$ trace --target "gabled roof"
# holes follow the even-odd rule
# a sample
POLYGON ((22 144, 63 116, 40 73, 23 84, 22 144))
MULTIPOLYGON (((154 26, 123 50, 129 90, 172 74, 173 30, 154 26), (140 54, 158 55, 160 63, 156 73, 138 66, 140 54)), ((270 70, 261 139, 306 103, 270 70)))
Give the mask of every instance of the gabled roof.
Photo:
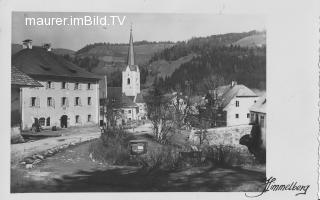
POLYGON ((139 103, 145 103, 144 99, 142 95, 143 94, 138 93, 140 94, 137 94, 136 101, 134 102, 139 103))
POLYGON ((107 96, 108 100, 112 102, 113 103, 115 108, 135 107, 137 107, 137 104, 133 102, 133 98, 135 97, 126 96, 123 92, 122 94, 122 88, 120 87, 108 87, 107 90, 107 96))
POLYGON ((224 108, 225 107, 229 104, 232 99, 236 97, 257 97, 257 95, 251 90, 245 86, 243 85, 238 85, 230 86, 232 85, 228 85, 226 86, 221 86, 217 88, 217 93, 218 99, 219 99, 221 104, 220 106, 224 108))
POLYGON ((249 110, 253 112, 266 113, 266 95, 264 95, 260 97, 257 101, 249 110))
POLYGON ((12 64, 17 66, 20 70, 32 77, 37 76, 42 76, 59 77, 81 79, 86 79, 97 80, 102 78, 87 71, 68 61, 61 56, 48 51, 44 48, 40 47, 34 47, 31 49, 24 49, 18 52, 12 56, 12 64))
POLYGON ((44 87, 40 83, 29 76, 16 68, 15 66, 11 66, 11 85, 14 85, 22 87, 44 87))

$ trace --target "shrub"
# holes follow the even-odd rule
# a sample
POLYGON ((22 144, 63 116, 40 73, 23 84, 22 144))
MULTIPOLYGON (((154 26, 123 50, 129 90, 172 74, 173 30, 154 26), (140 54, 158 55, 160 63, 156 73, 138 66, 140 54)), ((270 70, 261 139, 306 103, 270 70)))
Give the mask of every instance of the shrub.
POLYGON ((94 142, 90 144, 89 150, 92 155, 92 158, 101 162, 105 162, 111 164, 120 165, 124 164, 128 164, 128 163, 130 159, 129 148, 128 144, 130 140, 134 139, 134 136, 130 133, 126 132, 122 130, 107 130, 101 134, 101 139, 94 142))
POLYGON ((218 166, 222 166, 227 167, 236 166, 253 165, 257 164, 257 162, 254 156, 250 154, 251 153, 247 150, 243 148, 238 147, 229 145, 212 145, 214 146, 210 146, 203 148, 203 153, 206 160, 209 161, 218 166))

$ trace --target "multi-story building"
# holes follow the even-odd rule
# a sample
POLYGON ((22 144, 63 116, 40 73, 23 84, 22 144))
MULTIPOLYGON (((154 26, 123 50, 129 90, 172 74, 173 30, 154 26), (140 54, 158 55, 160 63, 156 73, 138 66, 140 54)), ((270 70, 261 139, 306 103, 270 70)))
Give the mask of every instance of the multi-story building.
MULTIPOLYGON (((21 104, 20 108, 21 112, 21 126, 23 130, 27 130, 31 128, 34 123, 38 123, 44 128, 49 128, 53 126, 61 127, 80 126, 91 124, 97 124, 99 119, 99 77, 85 70, 66 60, 61 56, 54 54, 48 46, 40 47, 32 47, 31 40, 24 41, 24 48, 20 51, 12 56, 12 64, 44 86, 45 87, 22 88, 20 89, 21 104)), ((12 95, 16 95, 14 90, 12 95)))
POLYGON ((218 105, 221 109, 223 111, 222 116, 223 116, 222 121, 224 121, 226 126, 230 126, 241 125, 250 123, 250 112, 249 108, 257 101, 258 97, 252 90, 243 85, 238 85, 235 81, 231 81, 233 82, 229 85, 218 87, 215 92, 216 97, 218 101, 218 105))

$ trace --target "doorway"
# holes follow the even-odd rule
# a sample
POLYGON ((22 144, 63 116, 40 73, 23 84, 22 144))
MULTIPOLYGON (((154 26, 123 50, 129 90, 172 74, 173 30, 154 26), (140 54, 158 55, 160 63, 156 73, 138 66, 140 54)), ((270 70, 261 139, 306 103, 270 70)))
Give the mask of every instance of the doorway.
POLYGON ((61 128, 67 128, 68 116, 66 115, 62 115, 60 119, 61 128))

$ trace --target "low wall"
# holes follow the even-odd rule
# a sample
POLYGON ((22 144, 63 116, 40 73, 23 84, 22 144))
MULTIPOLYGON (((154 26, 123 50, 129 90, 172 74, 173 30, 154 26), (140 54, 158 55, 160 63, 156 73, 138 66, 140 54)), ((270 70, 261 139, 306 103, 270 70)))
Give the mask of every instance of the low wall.
MULTIPOLYGON (((230 145, 234 146, 245 147, 245 146, 239 144, 240 138, 246 134, 250 134, 252 127, 251 125, 240 125, 238 126, 221 127, 217 128, 207 129, 206 138, 205 142, 209 143, 209 145, 221 145, 219 144, 226 145, 230 145)), ((200 143, 199 134, 197 134, 197 130, 191 132, 189 136, 189 141, 195 144, 199 144, 200 143)))

